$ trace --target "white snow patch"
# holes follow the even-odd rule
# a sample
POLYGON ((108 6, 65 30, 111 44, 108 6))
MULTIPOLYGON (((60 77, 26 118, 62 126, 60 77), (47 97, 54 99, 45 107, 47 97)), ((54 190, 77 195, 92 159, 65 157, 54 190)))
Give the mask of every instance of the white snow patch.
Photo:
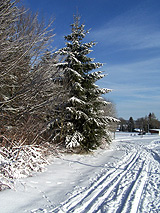
POLYGON ((116 133, 116 138, 108 150, 99 149, 91 154, 89 155, 75 155, 65 154, 58 158, 54 158, 52 164, 48 166, 46 171, 42 173, 37 173, 33 177, 17 180, 15 188, 17 190, 8 189, 0 192, 0 204, 1 212, 5 213, 22 212, 54 212, 73 212, 77 213, 84 212, 108 212, 106 213, 121 212, 126 213, 131 212, 135 212, 139 213, 144 212, 160 212, 160 186, 159 188, 160 182, 160 145, 159 147, 160 136, 152 135, 144 135, 143 137, 136 135, 132 135, 129 133, 116 133))

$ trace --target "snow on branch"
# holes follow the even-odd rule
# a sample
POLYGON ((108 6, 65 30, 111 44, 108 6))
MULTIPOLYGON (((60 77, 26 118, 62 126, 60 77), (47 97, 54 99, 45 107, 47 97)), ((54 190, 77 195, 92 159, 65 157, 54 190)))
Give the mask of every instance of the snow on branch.
POLYGON ((101 89, 99 89, 101 93, 101 94, 105 94, 113 91, 111 90, 113 89, 103 88, 101 89))
POLYGON ((75 82, 73 86, 77 89, 82 92, 84 91, 84 89, 79 82, 75 82))
POLYGON ((4 147, 0 147, 0 191, 6 188, 9 188, 14 189, 14 180, 17 179, 26 177, 32 175, 33 172, 40 172, 44 170, 46 165, 50 163, 46 159, 44 152, 47 150, 43 147, 30 145, 21 145, 19 146, 14 146, 6 148, 4 147))
POLYGON ((102 119, 90 118, 86 121, 92 124, 94 124, 98 127, 100 127, 104 125, 105 124, 100 121, 102 119))
POLYGON ((68 68, 68 66, 65 70, 66 73, 69 72, 76 76, 77 78, 82 79, 84 78, 75 70, 71 68, 68 68))
POLYGON ((73 97, 69 99, 69 102, 73 104, 81 104, 81 105, 86 103, 78 98, 74 97, 73 97))
POLYGON ((119 123, 121 121, 119 119, 109 116, 105 116, 105 119, 109 122, 114 122, 119 123))
POLYGON ((75 119, 77 120, 78 119, 85 118, 87 121, 88 117, 87 114, 82 111, 78 110, 74 110, 76 109, 73 107, 68 107, 65 109, 69 110, 67 111, 74 115, 75 119))
POLYGON ((67 150, 69 148, 74 148, 80 146, 80 142, 84 139, 83 135, 77 131, 74 131, 76 132, 72 135, 67 135, 66 138, 66 142, 65 140, 66 146, 67 150))
MULTIPOLYGON (((99 80, 105 77, 106 75, 105 74, 101 74, 102 72, 103 71, 99 71, 91 73, 88 74, 88 78, 95 81, 99 80)), ((97 68, 99 67, 94 67, 97 68)))

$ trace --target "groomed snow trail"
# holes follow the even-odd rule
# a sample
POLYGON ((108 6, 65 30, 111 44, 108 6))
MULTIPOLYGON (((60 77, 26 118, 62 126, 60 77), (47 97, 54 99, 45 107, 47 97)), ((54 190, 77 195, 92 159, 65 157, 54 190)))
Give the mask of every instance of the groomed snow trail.
MULTIPOLYGON (((160 141, 153 141, 148 146, 146 138, 141 138, 134 141, 132 137, 126 141, 122 139, 117 146, 120 149, 125 149, 125 156, 112 167, 114 168, 107 168, 107 164, 105 171, 98 175, 96 180, 94 180, 90 186, 81 191, 75 195, 75 194, 66 201, 56 208, 53 209, 49 212, 73 212, 78 213, 82 212, 86 213, 103 212, 114 212, 119 213, 124 212, 128 213, 130 212, 134 213, 139 212, 160 212, 160 183, 159 179, 160 173, 160 156, 158 151, 150 149, 149 147, 155 148, 154 144, 160 144, 160 141), (143 140, 147 143, 143 144, 143 140)), ((153 138, 149 138, 150 141, 153 138)))
POLYGON ((64 155, 60 158, 54 159, 53 164, 49 166, 46 172, 37 174, 33 177, 23 179, 18 182, 16 191, 10 190, 6 190, 0 193, 0 212, 5 213, 62 213, 147 213, 160 213, 160 136, 153 135, 148 135, 142 136, 124 133, 117 133, 116 138, 108 150, 98 150, 91 155, 64 155))

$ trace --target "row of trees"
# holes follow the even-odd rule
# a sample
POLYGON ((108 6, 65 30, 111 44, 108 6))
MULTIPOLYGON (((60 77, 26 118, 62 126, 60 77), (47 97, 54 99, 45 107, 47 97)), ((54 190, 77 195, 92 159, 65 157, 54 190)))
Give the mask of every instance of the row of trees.
POLYGON ((138 129, 143 132, 148 132, 150 128, 151 129, 156 129, 160 128, 160 122, 156 117, 154 113, 149 113, 149 115, 141 118, 136 119, 138 120, 133 120, 132 116, 131 118, 130 116, 129 120, 126 120, 122 118, 120 118, 121 124, 120 122, 119 127, 120 131, 136 132, 134 131, 137 129, 138 129))
POLYGON ((118 120, 112 117, 113 111, 113 105, 109 102, 103 99, 101 96, 111 91, 110 89, 101 89, 94 83, 105 76, 99 71, 93 71, 102 66, 102 63, 95 63, 92 58, 86 56, 91 52, 91 48, 96 44, 94 42, 84 43, 82 41, 89 32, 84 29, 85 26, 80 24, 80 17, 74 17, 74 22, 71 26, 71 34, 64 37, 67 42, 65 47, 57 51, 50 50, 50 45, 53 41, 54 34, 52 28, 52 21, 47 27, 43 22, 39 23, 37 15, 26 11, 23 7, 19 7, 17 1, 2 0, 0 4, 0 84, 0 137, 3 146, 4 138, 7 138, 7 143, 15 141, 20 141, 26 144, 38 144, 47 141, 64 146, 67 148, 80 146, 83 149, 88 150, 93 149, 100 145, 103 137, 105 137, 107 142, 110 142, 109 129, 114 122, 118 120))

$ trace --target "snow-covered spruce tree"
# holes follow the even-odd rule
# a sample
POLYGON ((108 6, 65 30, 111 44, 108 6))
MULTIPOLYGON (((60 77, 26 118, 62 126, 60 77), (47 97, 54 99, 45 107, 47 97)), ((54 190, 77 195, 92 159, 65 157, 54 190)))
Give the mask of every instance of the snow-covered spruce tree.
POLYGON ((102 66, 102 64, 93 62, 93 59, 87 56, 91 52, 91 48, 95 45, 95 42, 83 43, 82 41, 89 32, 84 29, 85 25, 81 25, 79 21, 81 19, 77 16, 74 17, 74 23, 70 26, 72 27, 72 31, 70 35, 65 36, 66 43, 66 47, 63 48, 57 51, 57 54, 65 56, 65 60, 60 66, 64 71, 64 77, 63 84, 66 89, 67 93, 67 101, 61 107, 60 111, 63 112, 63 118, 61 118, 63 125, 60 130, 61 134, 61 139, 65 144, 66 148, 81 146, 81 148, 88 151, 94 149, 100 145, 103 137, 105 137, 107 142, 110 142, 110 138, 107 129, 110 121, 117 120, 111 117, 104 116, 101 106, 108 103, 104 101, 100 96, 111 91, 110 89, 101 89, 94 83, 98 80, 104 77, 101 71, 92 71, 102 66))

